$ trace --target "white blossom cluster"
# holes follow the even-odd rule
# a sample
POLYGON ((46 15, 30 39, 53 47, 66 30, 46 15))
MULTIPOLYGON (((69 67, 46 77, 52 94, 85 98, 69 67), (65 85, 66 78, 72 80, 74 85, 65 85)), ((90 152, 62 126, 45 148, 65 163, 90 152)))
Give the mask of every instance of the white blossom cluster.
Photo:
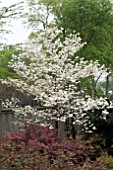
POLYGON ((3 109, 7 109, 12 108, 12 109, 16 107, 18 107, 18 102, 19 102, 18 98, 13 98, 13 97, 9 100, 10 99, 6 99, 2 102, 3 108, 3 109))
MULTIPOLYGON (((37 110, 29 106, 15 110, 19 118, 19 119, 23 120, 23 115, 26 120, 38 121, 41 120, 50 120, 54 119, 56 120, 65 121, 67 117, 75 117, 76 122, 80 122, 81 118, 84 116, 83 111, 87 111, 93 107, 97 107, 101 101, 100 99, 94 100, 89 97, 86 99, 82 90, 78 91, 77 86, 81 81, 83 79, 89 76, 96 76, 97 72, 100 74, 106 73, 106 69, 102 66, 101 67, 97 61, 94 62, 90 61, 91 62, 86 61, 82 58, 77 57, 75 62, 73 59, 74 54, 83 47, 85 43, 82 43, 79 34, 70 34, 63 42, 62 37, 62 30, 58 30, 55 26, 54 28, 49 28, 39 33, 36 39, 31 41, 27 43, 24 53, 20 54, 19 57, 14 55, 9 65, 15 70, 20 77, 20 79, 14 79, 10 78, 6 81, 5 79, 1 82, 13 85, 16 89, 29 94, 35 96, 35 100, 40 100, 43 106, 48 108, 44 110, 37 110)), ((103 104, 106 104, 104 100, 103 104)))
POLYGON ((93 130, 96 130, 96 126, 91 122, 91 115, 90 115, 86 112, 91 112, 89 113, 93 112, 95 115, 95 112, 99 112, 99 118, 102 120, 107 121, 107 115, 109 115, 109 111, 112 110, 113 110, 113 103, 112 101, 108 101, 107 98, 103 98, 101 97, 98 99, 94 99, 96 100, 89 98, 88 97, 87 103, 86 101, 84 107, 83 105, 83 110, 84 114, 82 114, 79 120, 83 120, 79 123, 83 122, 82 123, 84 127, 85 132, 88 132, 89 134, 89 128, 93 130))

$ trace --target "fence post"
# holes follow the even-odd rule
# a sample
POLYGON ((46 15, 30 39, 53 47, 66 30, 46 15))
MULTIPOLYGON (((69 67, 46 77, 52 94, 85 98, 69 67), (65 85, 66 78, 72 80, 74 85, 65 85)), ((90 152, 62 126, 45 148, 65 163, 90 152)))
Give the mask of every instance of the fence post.
POLYGON ((65 138, 65 130, 64 132, 65 126, 65 122, 58 121, 58 139, 60 140, 64 140, 65 138))

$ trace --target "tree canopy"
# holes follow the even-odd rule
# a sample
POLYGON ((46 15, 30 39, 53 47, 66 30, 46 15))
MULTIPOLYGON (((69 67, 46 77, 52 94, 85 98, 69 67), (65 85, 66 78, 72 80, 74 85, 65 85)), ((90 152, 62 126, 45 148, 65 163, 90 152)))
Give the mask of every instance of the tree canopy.
POLYGON ((87 44, 78 54, 86 59, 91 60, 99 60, 100 63, 103 64, 112 69, 113 67, 113 56, 112 58, 113 52, 113 7, 112 2, 111 4, 109 0, 93 0, 95 1, 87 0, 69 0, 71 1, 65 0, 40 0, 39 2, 36 0, 29 0, 28 3, 32 12, 31 13, 29 12, 28 18, 28 22, 33 26, 34 21, 36 26, 38 20, 38 23, 43 20, 44 21, 42 16, 42 20, 39 20, 40 16, 41 18, 41 14, 37 13, 37 11, 32 9, 40 6, 44 6, 48 9, 48 13, 50 16, 50 12, 54 17, 54 24, 58 26, 59 28, 63 27, 64 36, 74 31, 79 32, 83 41, 88 43, 87 44), (38 18, 36 21, 36 17, 38 18))
POLYGON ((55 27, 53 28, 49 28, 46 30, 39 33, 35 41, 30 41, 27 45, 24 52, 18 56, 14 55, 10 63, 11 68, 16 71, 20 78, 16 79, 8 78, 7 80, 3 80, 2 83, 10 84, 15 87, 18 91, 32 95, 37 102, 37 104, 40 100, 40 105, 46 108, 46 111, 36 109, 31 107, 22 108, 18 108, 17 111, 18 116, 22 116, 22 120, 29 121, 40 121, 38 122, 45 121, 56 120, 65 121, 69 117, 74 117, 76 122, 77 120, 79 123, 82 116, 83 111, 91 107, 91 102, 94 102, 95 108, 98 103, 98 97, 95 101, 91 96, 86 93, 87 86, 81 86, 81 81, 90 76, 96 77, 96 72, 102 73, 106 73, 106 69, 103 66, 101 67, 98 62, 92 62, 84 61, 83 58, 76 57, 76 62, 73 61, 73 55, 85 45, 81 41, 81 39, 78 34, 72 34, 68 35, 63 42, 57 37, 62 34, 62 30, 63 29, 59 30, 55 27), (27 116, 29 112, 30 116, 27 116), (90 103, 90 105, 87 104, 90 103))

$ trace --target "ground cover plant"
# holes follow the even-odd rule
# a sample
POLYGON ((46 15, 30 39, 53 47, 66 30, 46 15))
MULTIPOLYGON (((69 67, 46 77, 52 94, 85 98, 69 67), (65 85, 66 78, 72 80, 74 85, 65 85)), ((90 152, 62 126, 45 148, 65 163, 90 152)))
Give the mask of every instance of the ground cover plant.
POLYGON ((68 169, 74 170, 78 169, 79 170, 94 170, 104 169, 108 170, 108 169, 112 170, 113 166, 113 157, 108 155, 106 151, 102 150, 102 140, 97 136, 96 136, 90 140, 86 141, 82 139, 79 135, 77 135, 75 141, 71 138, 66 138, 62 141, 59 141, 56 134, 58 132, 51 129, 48 128, 50 127, 45 127, 34 124, 31 124, 26 126, 24 131, 20 132, 12 132, 8 133, 0 139, 0 169, 13 170, 23 170, 21 169, 30 170, 28 169, 35 170, 46 170, 44 169, 53 170, 70 170, 68 169))
POLYGON ((23 169, 27 170, 28 169, 41 170, 46 169, 50 170, 57 169, 55 170, 65 169, 69 167, 73 167, 74 168, 78 166, 78 165, 82 165, 88 158, 88 154, 90 153, 90 148, 82 141, 78 138, 77 138, 75 142, 73 139, 64 139, 63 141, 59 141, 57 138, 56 132, 55 132, 47 127, 43 127, 36 125, 32 124, 28 126, 27 126, 24 132, 14 132, 6 134, 0 141, 0 168, 3 169, 8 169, 6 168, 15 169, 19 169, 17 170, 23 169))

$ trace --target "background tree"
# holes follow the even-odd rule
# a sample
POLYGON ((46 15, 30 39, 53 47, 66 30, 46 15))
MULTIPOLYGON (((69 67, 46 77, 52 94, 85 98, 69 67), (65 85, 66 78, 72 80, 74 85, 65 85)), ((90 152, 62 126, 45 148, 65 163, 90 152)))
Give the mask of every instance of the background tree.
MULTIPOLYGON (((20 78, 19 77, 15 71, 11 68, 9 66, 9 64, 8 64, 12 57, 12 55, 18 55, 16 56, 20 55, 18 54, 22 52, 22 48, 21 45, 17 44, 18 45, 6 45, 2 46, 1 50, 0 51, 0 79, 8 79, 8 77, 10 77, 14 79, 16 78, 20 78)), ((3 100, 7 98, 10 98, 17 94, 19 96, 14 88, 10 86, 4 85, 0 83, 0 98, 3 100)))
POLYGON ((4 46, 4 49, 1 49, 0 52, 0 78, 5 79, 7 79, 9 77, 13 77, 13 78, 17 77, 17 75, 14 71, 14 70, 9 67, 8 64, 12 57, 12 55, 18 55, 21 51, 22 53, 22 51, 21 47, 16 47, 19 45, 8 45, 10 46, 6 45, 8 46, 4 46))
POLYGON ((91 59, 95 60, 95 59, 99 60, 100 63, 104 64, 108 67, 112 68, 113 64, 113 58, 112 60, 113 50, 113 21, 113 7, 112 2, 111 4, 109 0, 99 0, 101 1, 96 0, 92 1, 88 0, 84 1, 74 0, 67 1, 69 0, 60 1, 62 0, 53 1, 43 0, 38 1, 41 2, 52 7, 52 11, 54 15, 55 21, 55 22, 58 26, 59 27, 63 27, 65 33, 71 32, 75 30, 75 31, 80 33, 81 37, 84 42, 87 42, 87 45, 79 52, 80 56, 82 56, 86 59, 91 59))
POLYGON ((37 31, 39 29, 46 29, 47 25, 51 23, 52 19, 52 10, 51 6, 47 5, 49 4, 44 4, 44 5, 38 1, 36 0, 28 0, 27 3, 28 8, 28 12, 23 14, 24 18, 25 18, 25 22, 29 28, 30 27, 33 31, 37 31))

